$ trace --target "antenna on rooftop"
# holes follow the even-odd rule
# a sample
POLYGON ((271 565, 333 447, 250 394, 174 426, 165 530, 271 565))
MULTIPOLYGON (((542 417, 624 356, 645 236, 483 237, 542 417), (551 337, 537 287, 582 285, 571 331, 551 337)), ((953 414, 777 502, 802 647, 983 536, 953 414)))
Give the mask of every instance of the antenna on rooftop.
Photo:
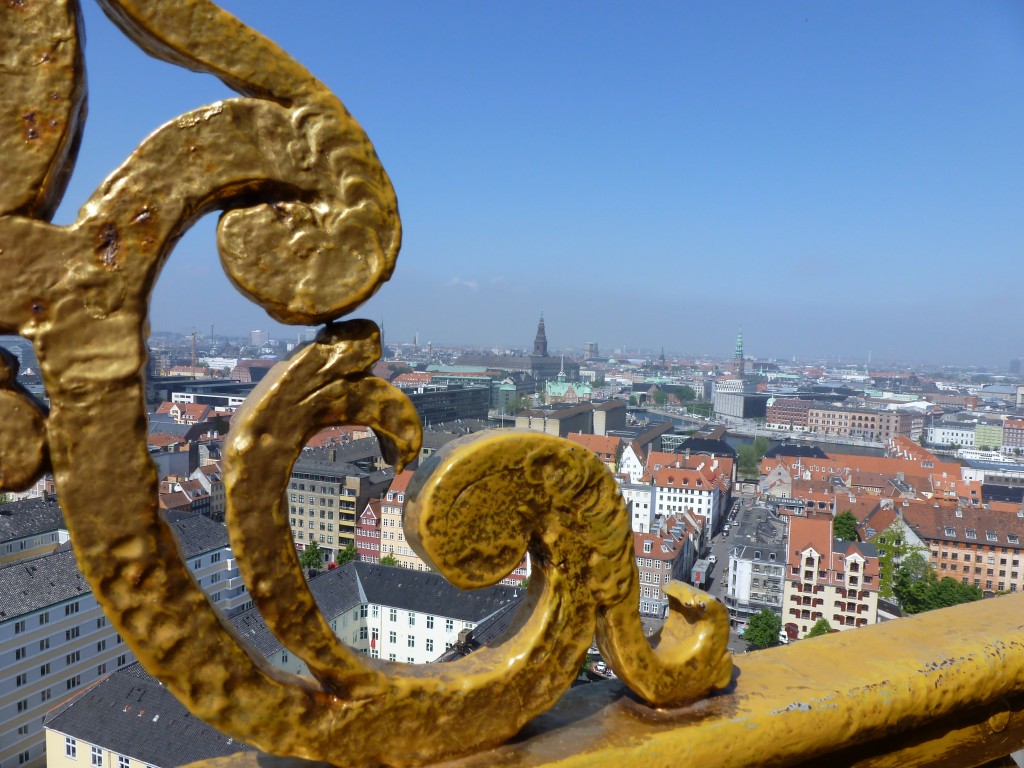
POLYGON ((191 335, 191 366, 193 370, 192 373, 195 374, 196 360, 196 342, 197 332, 195 327, 193 327, 191 335))

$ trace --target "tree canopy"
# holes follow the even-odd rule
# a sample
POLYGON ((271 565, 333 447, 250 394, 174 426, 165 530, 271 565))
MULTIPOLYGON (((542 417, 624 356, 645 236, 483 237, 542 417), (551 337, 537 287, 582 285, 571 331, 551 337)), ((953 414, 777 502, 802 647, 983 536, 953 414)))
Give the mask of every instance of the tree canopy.
POLYGON ((358 560, 357 552, 354 544, 349 544, 348 546, 338 551, 336 564, 341 565, 358 560))
POLYGON ((822 618, 817 620, 811 629, 806 635, 805 638, 811 638, 826 634, 832 631, 831 626, 827 619, 822 618))
POLYGON ((884 531, 879 534, 872 542, 877 547, 879 554, 879 596, 883 598, 891 598, 895 597, 894 586, 895 575, 899 566, 912 553, 922 551, 920 547, 915 547, 908 543, 908 531, 902 521, 898 519, 884 531))
POLYGON ((896 571, 894 579, 894 593, 905 613, 912 614, 978 600, 983 597, 982 590, 975 586, 966 584, 949 577, 939 579, 926 560, 919 552, 914 552, 907 557, 896 571))
POLYGON ((858 522, 851 510, 846 510, 834 518, 833 523, 833 538, 845 541, 857 541, 857 531, 858 522))
POLYGON ((389 553, 382 556, 380 560, 380 564, 388 566, 395 567, 399 566, 399 563, 397 559, 393 554, 389 553))
POLYGON ((743 640, 759 648, 766 648, 779 644, 779 635, 782 625, 781 618, 769 609, 765 609, 751 617, 743 634, 743 640))
POLYGON ((313 541, 303 549, 299 557, 301 566, 306 569, 322 567, 323 563, 322 553, 317 542, 313 541))
POLYGON ((752 443, 740 446, 738 450, 739 466, 739 470, 741 474, 747 477, 754 477, 759 474, 760 462, 764 455, 770 447, 769 441, 764 437, 757 437, 752 443))

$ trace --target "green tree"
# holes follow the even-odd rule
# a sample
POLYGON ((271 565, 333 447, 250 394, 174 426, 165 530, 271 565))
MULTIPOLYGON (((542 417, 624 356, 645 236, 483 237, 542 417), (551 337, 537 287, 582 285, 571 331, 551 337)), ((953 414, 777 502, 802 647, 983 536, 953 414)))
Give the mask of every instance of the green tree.
POLYGON ((977 600, 983 597, 982 591, 977 587, 965 584, 949 577, 939 580, 927 561, 920 552, 914 552, 906 558, 896 571, 894 582, 894 592, 901 605, 904 613, 912 614, 977 600))
POLYGON ((826 634, 832 631, 831 626, 827 619, 823 618, 817 620, 805 637, 805 638, 811 638, 826 634))
POLYGON ((660 389, 655 389, 653 393, 652 398, 654 405, 658 407, 664 407, 668 402, 668 394, 660 389))
POLYGON ((622 458, 625 448, 625 442, 620 439, 616 446, 614 462, 616 472, 620 471, 622 458))
POLYGON ((894 582, 897 569, 902 562, 913 553, 923 553, 923 548, 911 546, 908 542, 908 531, 904 523, 898 519, 871 542, 875 545, 879 553, 879 596, 885 598, 895 598, 894 582))
POLYGON ((739 465, 739 473, 748 478, 759 476, 760 461, 771 445, 765 437, 757 437, 752 443, 742 446, 738 449, 739 465))
POLYGON ((306 569, 317 568, 322 567, 323 563, 322 553, 317 542, 313 541, 303 549, 299 557, 301 566, 306 569))
POLYGON ((358 560, 358 555, 354 543, 338 551, 336 562, 341 565, 358 560))
POLYGON ((844 541, 858 541, 857 530, 858 522, 851 510, 846 510, 835 517, 833 521, 833 538, 844 541))
POLYGON ((389 553, 380 558, 380 564, 388 566, 395 567, 399 566, 399 563, 397 559, 393 554, 389 553))
POLYGON ((638 405, 638 401, 636 397, 634 395, 630 395, 628 399, 628 405, 631 406, 636 406, 638 405))
POLYGON ((766 648, 779 644, 779 634, 782 625, 781 618, 766 607, 759 613, 751 617, 743 634, 743 639, 750 644, 758 648, 766 648))

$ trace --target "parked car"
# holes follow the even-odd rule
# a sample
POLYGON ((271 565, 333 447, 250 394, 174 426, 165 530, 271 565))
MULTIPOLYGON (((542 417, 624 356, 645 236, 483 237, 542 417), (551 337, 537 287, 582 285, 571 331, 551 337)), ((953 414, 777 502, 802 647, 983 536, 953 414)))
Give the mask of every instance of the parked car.
POLYGON ((709 563, 714 564, 718 563, 717 562, 717 557, 715 554, 711 554, 708 558, 709 563))

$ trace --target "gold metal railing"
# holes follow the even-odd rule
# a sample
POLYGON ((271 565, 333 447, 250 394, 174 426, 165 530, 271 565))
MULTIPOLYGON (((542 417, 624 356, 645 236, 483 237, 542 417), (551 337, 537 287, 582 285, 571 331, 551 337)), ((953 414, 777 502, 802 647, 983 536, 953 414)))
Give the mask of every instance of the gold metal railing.
POLYGON ((53 408, 47 413, 18 387, 8 361, 0 381, 0 486, 17 490, 52 469, 80 566, 111 620, 145 666, 198 715, 232 736, 278 755, 352 766, 425 764, 452 759, 456 765, 618 765, 626 759, 664 767, 689 759, 711 765, 794 764, 828 758, 830 764, 972 764, 1007 754, 1021 744, 1024 683, 1023 596, 1013 596, 731 659, 725 608, 685 584, 670 585, 670 617, 655 649, 642 634, 628 517, 612 476, 596 457, 566 441, 538 434, 486 434, 448 445, 420 467, 408 492, 405 525, 410 542, 424 560, 461 587, 494 584, 517 565, 528 546, 536 568, 523 608, 505 640, 451 664, 414 668, 360 657, 341 644, 319 614, 298 567, 283 503, 291 464, 310 435, 325 425, 354 422, 375 428, 389 462, 401 466, 419 453, 420 422, 406 397, 368 372, 380 354, 378 329, 367 320, 340 321, 388 279, 395 265, 401 232, 393 189, 366 135, 337 99, 279 48, 206 0, 99 0, 102 7, 130 38, 154 56, 218 76, 242 96, 183 114, 148 137, 95 192, 69 227, 48 224, 73 165, 85 112, 80 17, 75 0, 10 0, 0 6, 0 256, 7 291, 0 305, 0 329, 32 340, 53 408), (225 447, 226 519, 239 568, 270 629, 310 668, 312 679, 283 674, 245 647, 193 582, 157 509, 157 478, 146 448, 143 374, 148 296, 173 244, 198 216, 222 209, 217 236, 222 263, 233 283, 280 322, 325 325, 316 340, 270 371, 237 415, 225 447), (564 696, 594 634, 626 688, 602 684, 564 696), (113 494, 95 478, 117 475, 124 484, 113 494))

